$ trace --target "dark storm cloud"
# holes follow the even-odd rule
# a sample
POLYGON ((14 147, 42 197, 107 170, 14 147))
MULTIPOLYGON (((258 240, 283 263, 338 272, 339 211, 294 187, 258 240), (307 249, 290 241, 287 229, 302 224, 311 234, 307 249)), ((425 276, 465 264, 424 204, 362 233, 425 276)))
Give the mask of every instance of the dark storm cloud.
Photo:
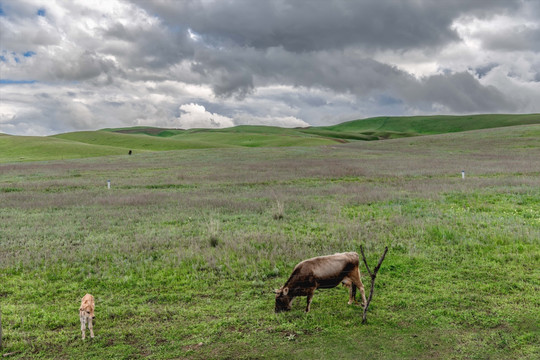
POLYGON ((474 71, 478 78, 481 78, 487 75, 491 70, 499 65, 500 64, 494 63, 489 63, 475 68, 474 71))
POLYGON ((72 81, 75 80, 81 81, 95 78, 102 74, 109 74, 115 70, 115 66, 113 62, 104 58, 92 51, 86 51, 73 61, 62 64, 58 63, 51 70, 55 80, 59 79, 72 81))
POLYGON ((206 49, 195 54, 196 61, 192 64, 192 69, 200 74, 214 86, 214 90, 220 95, 228 95, 235 94, 234 88, 240 93, 248 93, 256 86, 279 84, 301 87, 310 87, 325 88, 340 92, 347 92, 363 95, 386 88, 391 85, 413 80, 412 76, 392 66, 364 57, 360 54, 353 52, 333 51, 297 54, 289 52, 281 48, 274 48, 267 51, 259 51, 249 48, 231 47, 227 49, 206 49))
POLYGON ((116 40, 108 42, 102 46, 101 50, 106 53, 110 53, 123 60, 124 64, 129 67, 145 67, 157 69, 166 67, 193 56, 193 45, 186 30, 182 31, 172 31, 161 26, 145 27, 135 24, 129 26, 118 22, 101 31, 103 37, 107 39, 116 40))
POLYGON ((249 49, 238 48, 228 49, 200 48, 195 52, 191 66, 191 70, 201 76, 201 78, 210 83, 216 95, 222 97, 234 96, 241 99, 254 91, 253 75, 259 61, 264 61, 264 55, 249 49))
POLYGON ((156 13, 169 24, 183 24, 202 36, 204 40, 217 46, 221 44, 233 44, 263 49, 274 47, 282 47, 291 52, 315 51, 341 48, 360 45, 368 49, 402 49, 436 47, 459 39, 457 33, 450 26, 455 18, 466 13, 481 16, 488 16, 491 12, 503 9, 514 9, 519 4, 519 0, 497 0, 493 1, 473 0, 446 1, 432 0, 404 1, 374 1, 370 0, 350 1, 345 0, 335 1, 322 0, 264 1, 241 0, 233 1, 155 1, 136 0, 135 2, 152 13, 156 13))
POLYGON ((514 108, 496 89, 483 86, 474 77, 461 74, 434 76, 418 80, 409 73, 371 58, 371 51, 381 50, 404 51, 417 48, 430 52, 460 38, 451 25, 456 18, 464 14, 487 18, 500 11, 515 11, 520 1, 439 1, 431 0, 409 1, 262 1, 238 0, 234 1, 191 1, 187 2, 165 1, 156 2, 134 1, 139 5, 164 20, 165 26, 189 28, 196 38, 190 70, 200 75, 199 80, 209 84, 217 96, 242 99, 254 92, 258 86, 280 84, 311 88, 330 89, 337 92, 354 94, 361 97, 372 95, 393 97, 397 102, 408 100, 412 105, 434 101, 455 112, 501 110, 514 108), (466 91, 473 91, 468 97, 466 91))
POLYGON ((481 85, 475 77, 465 72, 431 76, 419 79, 396 67, 363 57, 357 53, 336 51, 305 54, 294 54, 281 49, 275 49, 265 52, 260 52, 247 49, 237 48, 229 52, 223 50, 205 51, 204 57, 200 58, 200 71, 214 86, 214 91, 219 95, 234 95, 241 97, 252 91, 256 85, 281 84, 301 87, 327 89, 340 93, 351 93, 361 98, 373 95, 392 98, 395 104, 406 101, 411 105, 439 104, 454 112, 511 111, 515 109, 514 105, 503 96, 497 89, 481 85), (226 76, 234 76, 233 81, 226 76), (217 84, 224 88, 216 88, 217 84))
POLYGON ((518 26, 511 29, 505 29, 505 31, 491 32, 483 35, 482 40, 483 46, 488 49, 494 50, 513 51, 540 51, 540 28, 532 28, 524 26, 518 26))
POLYGON ((407 92, 403 94, 404 98, 409 102, 416 103, 435 103, 443 105, 453 112, 467 113, 511 111, 517 111, 516 106, 510 101, 498 90, 492 86, 484 86, 479 83, 477 79, 467 72, 460 73, 437 75, 429 77, 420 82, 419 86, 411 92, 407 92))

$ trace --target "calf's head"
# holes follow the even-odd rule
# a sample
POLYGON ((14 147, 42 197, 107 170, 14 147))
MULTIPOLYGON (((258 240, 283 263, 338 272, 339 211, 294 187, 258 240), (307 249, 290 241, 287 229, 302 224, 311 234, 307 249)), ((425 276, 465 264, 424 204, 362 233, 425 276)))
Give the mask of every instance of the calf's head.
POLYGON ((275 291, 276 295, 275 306, 275 312, 278 313, 283 311, 287 311, 291 310, 291 306, 292 298, 289 294, 289 288, 287 287, 283 287, 275 291))
POLYGON ((90 301, 86 301, 82 303, 80 308, 79 310, 88 318, 95 319, 94 310, 94 303, 90 301))

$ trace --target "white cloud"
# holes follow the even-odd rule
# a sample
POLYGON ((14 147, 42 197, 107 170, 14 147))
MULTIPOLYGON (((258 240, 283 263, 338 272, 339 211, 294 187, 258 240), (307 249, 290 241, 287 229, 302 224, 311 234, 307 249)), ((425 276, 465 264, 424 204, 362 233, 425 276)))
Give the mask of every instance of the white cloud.
POLYGON ((207 111, 204 106, 193 103, 180 105, 179 109, 181 113, 178 119, 178 127, 183 129, 198 128, 223 128, 235 126, 233 119, 231 118, 207 111))
POLYGON ((298 127, 306 127, 311 126, 306 122, 293 116, 285 116, 281 117, 275 116, 255 116, 248 114, 235 114, 234 121, 236 125, 258 125, 273 126, 289 128, 298 127))

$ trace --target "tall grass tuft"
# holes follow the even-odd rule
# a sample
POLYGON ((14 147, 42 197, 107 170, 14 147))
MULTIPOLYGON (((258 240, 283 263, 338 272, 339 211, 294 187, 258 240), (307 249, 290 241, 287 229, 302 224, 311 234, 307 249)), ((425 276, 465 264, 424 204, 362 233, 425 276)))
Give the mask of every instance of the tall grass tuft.
POLYGON ((284 218, 284 214, 285 210, 284 202, 279 200, 276 200, 273 211, 273 218, 276 220, 281 220, 284 218))
POLYGON ((220 228, 220 224, 218 219, 211 217, 209 220, 208 224, 208 228, 209 242, 210 246, 214 248, 218 246, 220 241, 218 236, 220 228))

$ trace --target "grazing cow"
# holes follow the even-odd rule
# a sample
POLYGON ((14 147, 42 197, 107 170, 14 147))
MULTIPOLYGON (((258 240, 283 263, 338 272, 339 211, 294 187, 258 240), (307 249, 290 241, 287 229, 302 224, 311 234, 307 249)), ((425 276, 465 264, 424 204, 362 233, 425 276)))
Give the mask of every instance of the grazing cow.
POLYGON ((288 311, 291 309, 291 304, 294 297, 301 296, 307 296, 307 301, 306 312, 309 312, 312 299, 315 290, 319 288, 333 288, 341 283, 349 288, 349 304, 355 303, 356 288, 358 287, 361 293, 364 307, 367 303, 359 269, 359 255, 355 252, 348 252, 346 253, 339 253, 332 255, 317 257, 305 260, 296 265, 291 275, 287 281, 276 293, 275 312, 288 311))
POLYGON ((90 337, 94 339, 93 326, 93 322, 92 322, 95 317, 94 312, 95 305, 93 296, 87 293, 82 299, 80 309, 79 308, 81 327, 82 335, 82 339, 85 339, 85 335, 86 323, 90 331, 90 337))

